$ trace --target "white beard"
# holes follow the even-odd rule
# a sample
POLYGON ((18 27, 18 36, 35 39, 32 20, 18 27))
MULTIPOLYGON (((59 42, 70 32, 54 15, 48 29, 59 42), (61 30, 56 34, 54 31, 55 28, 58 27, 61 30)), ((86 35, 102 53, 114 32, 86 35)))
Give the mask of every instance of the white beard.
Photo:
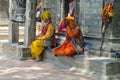
POLYGON ((46 25, 50 22, 48 21, 44 22, 44 24, 46 25))

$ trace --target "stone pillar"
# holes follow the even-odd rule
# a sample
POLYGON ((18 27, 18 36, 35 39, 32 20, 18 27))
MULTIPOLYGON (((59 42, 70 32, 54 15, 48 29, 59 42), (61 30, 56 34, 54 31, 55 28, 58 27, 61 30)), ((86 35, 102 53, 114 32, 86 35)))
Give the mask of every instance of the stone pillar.
POLYGON ((35 13, 36 15, 36 10, 37 0, 26 0, 26 18, 24 32, 24 46, 29 46, 34 39, 35 41, 35 34, 36 28, 35 25, 36 27, 36 22, 35 15, 36 17, 35 13))
POLYGON ((111 51, 120 51, 120 7, 119 9, 120 5, 120 0, 115 0, 114 4, 113 5, 114 12, 114 16, 110 25, 110 37, 108 39, 110 43, 111 49, 111 51))
POLYGON ((61 21, 64 17, 64 0, 61 0, 61 6, 60 15, 61 13, 60 19, 61 21))
POLYGON ((13 12, 15 8, 15 0, 9 0, 9 42, 12 43, 17 43, 19 39, 19 27, 18 23, 13 22, 11 21, 13 14, 13 12))
POLYGON ((79 6, 80 0, 75 0, 75 18, 76 22, 80 23, 79 22, 79 17, 80 7, 79 9, 80 4, 79 6))
MULTIPOLYGON (((100 14, 102 10, 103 6, 103 0, 76 0, 77 3, 76 4, 78 5, 79 9, 79 17, 76 16, 79 22, 80 27, 85 38, 85 41, 88 42, 92 43, 92 47, 89 51, 90 54, 95 55, 100 55, 101 51, 100 53, 101 38, 101 30, 102 22, 100 14)), ((106 50, 106 46, 108 45, 104 45, 104 49, 106 50)), ((109 53, 108 51, 106 54, 109 53)))

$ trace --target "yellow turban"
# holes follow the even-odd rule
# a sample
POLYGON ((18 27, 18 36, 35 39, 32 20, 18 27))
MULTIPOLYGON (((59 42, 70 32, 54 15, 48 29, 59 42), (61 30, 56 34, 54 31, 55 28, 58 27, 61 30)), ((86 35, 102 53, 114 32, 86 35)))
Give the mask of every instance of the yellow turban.
POLYGON ((65 18, 69 21, 69 25, 71 28, 75 28, 77 25, 74 19, 74 17, 68 16, 65 18))
POLYGON ((48 12, 42 12, 41 16, 41 20, 47 19, 51 19, 51 14, 48 12))

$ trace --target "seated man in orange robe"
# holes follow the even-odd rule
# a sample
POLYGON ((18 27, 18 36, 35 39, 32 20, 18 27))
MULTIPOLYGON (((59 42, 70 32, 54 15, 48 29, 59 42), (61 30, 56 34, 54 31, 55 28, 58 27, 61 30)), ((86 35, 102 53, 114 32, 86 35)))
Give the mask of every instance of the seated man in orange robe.
POLYGON ((70 16, 69 16, 65 18, 64 21, 64 26, 66 29, 66 38, 64 42, 59 46, 52 49, 52 53, 56 55, 70 56, 77 53, 78 54, 83 54, 83 50, 84 40, 82 33, 78 26, 75 22, 74 18, 70 16))

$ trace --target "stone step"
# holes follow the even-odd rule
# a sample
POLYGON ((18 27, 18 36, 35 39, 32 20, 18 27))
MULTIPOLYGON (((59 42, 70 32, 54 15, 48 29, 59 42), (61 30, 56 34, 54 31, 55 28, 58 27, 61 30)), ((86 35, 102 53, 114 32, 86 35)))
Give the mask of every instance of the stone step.
POLYGON ((66 68, 74 67, 78 67, 78 66, 82 68, 84 68, 84 56, 80 56, 82 57, 78 60, 77 58, 73 57, 59 56, 57 56, 57 57, 53 55, 50 49, 46 49, 48 50, 45 50, 43 57, 45 60, 50 61, 55 64, 62 64, 58 66, 64 66, 66 68), (80 60, 81 63, 79 63, 80 60))
POLYGON ((74 71, 81 72, 87 75, 88 75, 92 76, 96 78, 95 80, 120 80, 120 61, 113 58, 103 57, 95 57, 97 56, 93 57, 95 56, 91 57, 87 57, 84 55, 77 55, 73 57, 59 56, 57 56, 57 57, 53 55, 50 49, 48 49, 44 52, 43 59, 46 61, 48 61, 55 65, 58 65, 56 66, 61 67, 73 70, 74 71))
MULTIPOLYGON (((45 50, 43 54, 43 61, 50 62, 52 64, 56 65, 56 66, 72 70, 73 71, 82 72, 82 73, 90 76, 95 77, 95 80, 120 80, 120 61, 116 59, 113 58, 103 57, 90 56, 86 55, 90 52, 85 52, 85 55, 76 55, 71 57, 61 56, 57 56, 57 57, 52 54, 51 49, 49 49, 49 48, 45 50)), ((1 42, 0 45, 0 52, 2 52, 9 55, 14 56, 15 58, 20 60, 27 59, 31 58, 30 50, 29 48, 22 45, 18 45, 17 43, 12 43, 12 44, 8 42, 1 42)))
MULTIPOLYGON (((9 27, 7 26, 2 27, 4 26, 0 26, 0 35, 8 35, 9 33, 9 27)), ((19 28, 19 34, 24 34, 24 28, 25 27, 21 26, 19 28)))
POLYGON ((0 26, 8 26, 9 22, 9 20, 7 19, 0 19, 0 26))
POLYGON ((17 43, 1 42, 0 43, 0 52, 2 52, 12 56, 16 58, 17 59, 21 60, 29 58, 31 58, 30 49, 28 47, 21 45, 20 45, 17 43))
MULTIPOLYGON (((0 35, 8 35, 10 33, 6 32, 1 32, 0 35)), ((25 33, 23 32, 18 33, 21 35, 22 35, 25 33)))

